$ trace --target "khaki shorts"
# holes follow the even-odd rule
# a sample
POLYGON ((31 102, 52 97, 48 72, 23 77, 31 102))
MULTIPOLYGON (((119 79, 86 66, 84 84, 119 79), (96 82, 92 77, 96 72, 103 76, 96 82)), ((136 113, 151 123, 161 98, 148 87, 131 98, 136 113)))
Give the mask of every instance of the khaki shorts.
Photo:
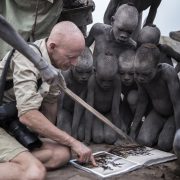
POLYGON ((16 139, 8 134, 4 129, 0 128, 0 163, 3 162, 9 161, 11 160, 20 153, 26 151, 28 151, 25 147, 20 144, 16 139))

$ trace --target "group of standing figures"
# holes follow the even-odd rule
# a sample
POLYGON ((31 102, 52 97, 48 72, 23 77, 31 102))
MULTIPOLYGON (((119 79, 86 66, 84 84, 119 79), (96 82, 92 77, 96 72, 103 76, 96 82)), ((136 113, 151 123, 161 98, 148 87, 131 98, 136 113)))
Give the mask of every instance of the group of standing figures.
MULTIPOLYGON (((153 23, 156 13, 158 7, 162 0, 111 0, 105 13, 104 19, 104 23, 97 23, 93 25, 86 40, 86 48, 78 60, 78 65, 63 73, 68 87, 93 107, 109 119, 117 126, 139 143, 146 146, 155 147, 165 151, 170 151, 174 146, 174 150, 179 157, 180 147, 180 82, 178 77, 180 57, 180 54, 167 45, 160 44, 160 30, 153 23), (149 14, 143 27, 141 29, 141 12, 150 6, 149 14), (172 58, 177 61, 177 66, 173 67, 172 58), (93 54, 89 48, 94 43, 93 54)), ((97 119, 89 112, 69 98, 66 94, 61 94, 60 98, 59 111, 57 119, 57 126, 70 134, 76 138, 87 143, 93 142, 96 143, 106 143, 111 144, 115 143, 117 139, 117 135, 114 131, 97 119)))

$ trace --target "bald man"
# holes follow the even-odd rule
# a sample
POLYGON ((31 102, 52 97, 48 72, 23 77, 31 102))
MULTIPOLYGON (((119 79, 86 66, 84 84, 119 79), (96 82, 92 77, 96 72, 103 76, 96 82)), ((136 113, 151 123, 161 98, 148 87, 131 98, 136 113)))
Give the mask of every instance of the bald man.
MULTIPOLYGON (((87 162, 91 161, 93 165, 96 165, 90 149, 63 131, 57 128, 53 123, 55 122, 57 106, 57 97, 60 92, 59 88, 54 86, 49 86, 46 82, 42 82, 40 87, 38 89, 38 81, 41 77, 39 72, 32 63, 19 53, 16 50, 12 58, 6 79, 13 79, 14 87, 4 92, 3 103, 8 103, 16 100, 16 105, 18 112, 19 121, 33 131, 41 136, 42 146, 31 151, 27 149, 14 138, 1 128, 0 129, 0 173, 1 171, 0 179, 11 179, 24 180, 35 179, 40 180, 45 179, 46 169, 49 170, 61 167, 69 161, 71 155, 69 150, 73 150, 77 155, 80 162, 87 162)), ((49 38, 39 40, 34 43, 37 47, 31 46, 35 51, 43 56, 47 61, 60 70, 66 70, 76 65, 78 57, 84 49, 85 45, 84 38, 77 26, 70 22, 65 21, 55 25, 50 34, 49 38)), ((5 57, 0 63, 0 75, 7 59, 7 58, 5 57)))

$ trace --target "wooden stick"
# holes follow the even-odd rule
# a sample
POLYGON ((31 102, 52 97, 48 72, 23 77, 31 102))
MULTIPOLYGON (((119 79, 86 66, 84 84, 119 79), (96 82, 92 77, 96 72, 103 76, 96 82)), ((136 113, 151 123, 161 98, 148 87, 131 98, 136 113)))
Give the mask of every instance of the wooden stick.
POLYGON ((100 120, 110 127, 122 138, 127 140, 128 141, 133 142, 132 138, 130 137, 126 134, 120 129, 116 126, 108 119, 92 107, 88 104, 82 99, 74 93, 69 89, 68 88, 64 88, 60 85, 59 85, 62 91, 65 93, 71 98, 75 101, 77 102, 94 115, 100 120))

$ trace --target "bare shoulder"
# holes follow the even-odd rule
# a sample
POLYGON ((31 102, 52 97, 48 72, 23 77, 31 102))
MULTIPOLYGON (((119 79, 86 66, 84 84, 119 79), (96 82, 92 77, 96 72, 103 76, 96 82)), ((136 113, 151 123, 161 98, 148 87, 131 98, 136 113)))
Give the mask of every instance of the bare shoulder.
POLYGON ((158 65, 159 71, 160 71, 162 76, 165 80, 170 81, 175 79, 179 77, 178 76, 173 66, 170 65, 165 63, 162 63, 158 65))
POLYGON ((100 23, 95 23, 92 27, 91 31, 92 31, 96 34, 101 34, 105 32, 109 29, 111 28, 111 26, 106 24, 100 23))

